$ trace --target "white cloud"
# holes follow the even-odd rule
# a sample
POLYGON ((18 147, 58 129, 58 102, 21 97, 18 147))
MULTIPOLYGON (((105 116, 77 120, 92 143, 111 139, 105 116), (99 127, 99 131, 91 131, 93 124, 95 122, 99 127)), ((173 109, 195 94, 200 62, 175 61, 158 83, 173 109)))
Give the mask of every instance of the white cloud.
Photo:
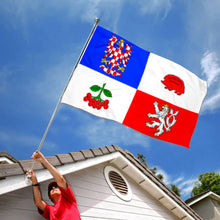
POLYGON ((170 10, 172 6, 171 1, 172 0, 147 0, 149 1, 144 0, 140 0, 136 2, 139 7, 141 13, 144 14, 158 14, 162 13, 165 14, 161 17, 165 18, 170 10))
POLYGON ((148 139, 145 135, 135 132, 131 129, 125 126, 115 122, 111 122, 104 119, 99 119, 94 122, 93 119, 91 120, 87 120, 87 122, 82 124, 82 126, 80 130, 78 130, 79 134, 80 135, 84 134, 83 130, 87 130, 87 134, 86 138, 87 138, 89 143, 93 143, 96 146, 104 146, 114 144, 129 146, 134 145, 141 145, 147 148, 149 144, 148 139))
POLYGON ((220 107, 220 90, 217 90, 215 94, 212 95, 206 99, 203 105, 202 111, 209 110, 213 111, 220 107))
MULTIPOLYGON (((183 181, 178 184, 177 186, 181 189, 181 193, 182 197, 187 198, 189 198, 193 188, 194 188, 195 184, 195 182, 199 181, 198 180, 198 176, 200 175, 197 175, 197 177, 193 177, 189 179, 183 178, 183 181)), ((219 173, 220 173, 220 170, 218 170, 214 172, 219 173)))
MULTIPOLYGON (((6 146, 6 148, 11 148, 15 147, 18 148, 19 146, 33 148, 34 146, 36 150, 37 149, 40 143, 40 138, 33 135, 19 133, 16 131, 7 131, 9 132, 0 131, 0 142, 6 146)), ((45 142, 44 146, 45 146, 46 149, 53 149, 56 147, 57 147, 55 143, 49 142, 45 142)))
POLYGON ((44 105, 46 110, 53 111, 52 107, 55 108, 55 106, 58 102, 61 95, 67 83, 73 69, 73 57, 77 55, 71 53, 63 54, 59 57, 59 61, 55 62, 51 65, 47 65, 45 62, 43 66, 36 71, 41 71, 41 74, 35 74, 30 82, 25 84, 22 89, 26 92, 27 96, 29 99, 29 105, 33 105, 42 110, 40 111, 44 111, 44 105))
POLYGON ((191 56, 188 57, 192 60, 195 60, 201 56, 201 51, 205 49, 202 48, 206 48, 206 52, 202 54, 201 62, 200 62, 203 75, 206 79, 208 84, 208 92, 202 107, 202 112, 208 111, 212 111, 217 110, 220 106, 220 69, 220 65, 219 56, 220 52, 219 39, 220 35, 219 26, 219 14, 220 2, 217 0, 213 0, 211 5, 208 1, 201 1, 203 2, 198 1, 188 1, 185 3, 187 7, 187 19, 185 24, 189 40, 190 40, 189 44, 191 45, 190 50, 191 56), (204 16, 199 16, 202 14, 204 16))
POLYGON ((163 177, 163 181, 166 185, 170 185, 168 184, 172 183, 170 175, 165 171, 161 168, 157 166, 156 165, 157 169, 157 173, 155 174, 161 174, 163 177))
MULTIPOLYGON (((114 144, 121 146, 125 146, 140 145, 145 148, 149 146, 149 137, 119 123, 113 121, 100 118, 97 117, 80 110, 74 109, 74 108, 70 111, 73 112, 74 110, 74 119, 71 115, 71 113, 69 117, 65 112, 61 111, 59 114, 59 118, 65 125, 66 132, 71 133, 79 138, 83 139, 85 143, 88 143, 94 146, 104 146, 114 144), (73 124, 77 124, 77 129, 71 125, 73 124), (85 134, 86 131, 86 136, 85 134)), ((65 108, 65 105, 62 106, 65 108)))
POLYGON ((206 75, 207 79, 207 82, 209 87, 212 86, 213 83, 217 82, 220 76, 220 71, 219 60, 216 53, 215 52, 211 52, 207 51, 208 52, 205 52, 202 59, 201 60, 201 67, 203 71, 203 74, 206 75))
POLYGON ((179 177, 175 180, 173 180, 173 184, 177 184, 181 182, 184 178, 185 177, 181 176, 179 177))
POLYGON ((26 0, 8 0, 1 3, 0 9, 4 12, 11 24, 15 27, 20 24, 26 26, 31 22, 40 19, 49 14, 58 13, 62 13, 63 18, 65 17, 74 22, 74 19, 78 20, 79 19, 91 23, 93 22, 94 18, 99 17, 103 20, 108 23, 115 28, 118 22, 122 12, 128 5, 133 5, 142 15, 149 14, 154 14, 158 15, 163 13, 163 19, 167 15, 171 8, 171 0, 148 0, 150 1, 140 0, 136 2, 132 0, 125 1, 125 0, 117 1, 119 0, 85 0, 75 1, 63 0, 62 3, 58 0, 48 1, 39 0, 34 2, 26 0))
POLYGON ((213 0, 211 5, 209 1, 203 1, 195 0, 193 1, 185 1, 187 12, 187 18, 185 22, 187 23, 190 36, 190 37, 196 44, 200 44, 200 47, 211 48, 219 48, 219 23, 219 15, 220 1, 218 0, 213 0))
POLYGON ((181 190, 181 193, 182 197, 186 197, 184 196, 190 197, 190 194, 194 186, 195 181, 199 178, 193 178, 191 179, 183 180, 182 182, 178 184, 178 186, 181 190))
MULTIPOLYGON (((118 20, 119 15, 120 17, 121 8, 124 3, 124 1, 113 0, 110 2, 107 0, 98 0, 92 1, 84 0, 77 4, 77 10, 79 10, 82 12, 80 14, 79 11, 78 11, 78 15, 82 20, 90 22, 93 21, 94 18, 99 17, 104 20, 113 22, 114 24, 114 20, 118 20)), ((72 13, 68 15, 71 16, 76 10, 76 5, 72 4, 72 7, 70 11, 68 12, 72 13)))
POLYGON ((117 17, 120 10, 121 6, 125 1, 112 0, 110 3, 108 0, 87 0, 75 1, 63 0, 62 3, 58 0, 50 1, 45 1, 41 0, 33 2, 26 0, 7 0, 1 4, 0 8, 15 26, 19 23, 26 25, 31 22, 30 18, 36 20, 41 18, 49 14, 58 13, 62 13, 63 17, 67 16, 70 19, 75 20, 72 18, 80 19, 84 21, 93 22, 93 19, 97 17, 97 16, 101 16, 106 19, 111 19, 117 17))
POLYGON ((166 185, 170 186, 170 184, 174 184, 179 188, 181 193, 181 197, 185 199, 185 198, 189 198, 192 190, 194 186, 195 181, 199 179, 194 177, 190 179, 186 179, 186 177, 182 176, 175 178, 167 173, 166 171, 161 168, 157 166, 156 165, 157 169, 157 174, 162 174, 164 178, 163 181, 166 185))
MULTIPOLYGON (((157 174, 162 174, 164 178, 163 181, 166 185, 170 186, 170 184, 175 184, 180 190, 182 200, 183 199, 188 199, 191 195, 192 190, 195 185, 195 182, 199 180, 198 179, 199 174, 195 176, 188 178, 187 178, 184 176, 183 175, 176 178, 175 178, 169 174, 164 170, 161 168, 157 166, 156 165, 157 169, 157 174)), ((216 173, 220 173, 220 170, 217 170, 216 173)))
POLYGON ((201 67, 203 71, 203 75, 205 75, 207 79, 208 87, 208 93, 206 98, 204 102, 202 110, 204 111, 207 110, 214 110, 220 107, 220 88, 219 90, 220 84, 220 63, 217 55, 216 52, 212 52, 206 51, 208 52, 205 52, 201 60, 201 67))

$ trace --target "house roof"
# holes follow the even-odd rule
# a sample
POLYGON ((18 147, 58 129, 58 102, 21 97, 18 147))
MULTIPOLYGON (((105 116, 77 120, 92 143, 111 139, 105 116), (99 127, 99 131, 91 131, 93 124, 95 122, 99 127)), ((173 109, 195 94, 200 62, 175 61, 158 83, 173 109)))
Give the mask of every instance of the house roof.
POLYGON ((207 191, 206 191, 196 195, 196 196, 190 198, 185 201, 189 206, 190 206, 199 202, 204 199, 208 198, 208 197, 220 202, 220 196, 209 190, 207 191))
MULTIPOLYGON (((112 145, 104 147, 90 149, 88 150, 82 150, 78 152, 71 152, 67 154, 60 154, 50 157, 46 157, 49 162, 58 169, 64 175, 68 173, 88 167, 99 163, 104 162, 110 161, 114 165, 120 168, 129 176, 133 179, 143 188, 167 208, 175 215, 181 219, 201 219, 201 217, 196 213, 179 197, 167 186, 159 179, 145 166, 130 152, 122 149, 116 145, 112 145)), ((33 160, 22 160, 16 162, 12 164, 0 164, 0 187, 2 192, 0 194, 2 194, 27 186, 24 182, 24 175, 27 169, 32 166, 33 160), (16 184, 12 185, 15 181, 14 176, 17 176, 16 184)), ((35 172, 45 172, 45 168, 39 163, 35 163, 34 168, 35 172)), ((45 178, 49 179, 48 175, 44 175, 40 178, 38 178, 39 182, 47 180, 45 178)))
POLYGON ((17 163, 18 161, 18 160, 8 153, 6 152, 0 152, 0 164, 4 164, 17 163))

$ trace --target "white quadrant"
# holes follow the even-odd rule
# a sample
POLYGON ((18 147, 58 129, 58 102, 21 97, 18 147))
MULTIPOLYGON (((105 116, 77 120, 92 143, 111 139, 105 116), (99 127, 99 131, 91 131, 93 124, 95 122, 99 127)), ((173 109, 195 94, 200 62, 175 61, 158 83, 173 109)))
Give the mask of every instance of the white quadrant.
POLYGON ((84 110, 94 115, 105 118, 117 121, 117 122, 122 123, 126 114, 135 94, 136 90, 130 87, 111 78, 97 72, 83 65, 79 64, 75 71, 65 92, 62 99, 62 103, 64 103, 84 110), (96 97, 99 93, 99 91, 95 92, 90 90, 90 87, 96 85, 102 87, 105 83, 105 89, 109 90, 112 94, 112 97, 106 97, 104 93, 102 93, 101 98, 104 100, 109 99, 109 108, 107 109, 102 108, 99 110, 95 109, 90 106, 88 106, 88 102, 86 102, 82 99, 89 93, 93 94, 91 95, 96 97))
POLYGON ((171 103, 178 106, 196 113, 199 113, 200 108, 207 91, 207 87, 206 82, 200 79, 194 74, 189 71, 183 67, 169 60, 154 54, 150 53, 148 61, 142 78, 138 88, 140 90, 154 96, 171 103), (177 82, 175 86, 175 81, 166 82, 169 84, 168 88, 165 88, 165 86, 162 82, 167 75, 171 75, 175 77, 172 78, 178 77, 184 84, 184 93, 179 95, 174 92, 179 90, 177 82), (170 89, 168 89, 170 85, 170 89))

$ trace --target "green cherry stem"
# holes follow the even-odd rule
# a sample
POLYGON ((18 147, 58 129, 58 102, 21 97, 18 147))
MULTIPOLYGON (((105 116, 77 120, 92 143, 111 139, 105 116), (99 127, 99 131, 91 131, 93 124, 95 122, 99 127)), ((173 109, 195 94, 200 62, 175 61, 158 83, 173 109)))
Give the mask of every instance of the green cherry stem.
POLYGON ((103 91, 106 84, 105 82, 100 90, 100 94, 99 92, 98 96, 92 98, 96 98, 94 99, 99 100, 102 102, 104 101, 101 99, 101 95, 103 91))

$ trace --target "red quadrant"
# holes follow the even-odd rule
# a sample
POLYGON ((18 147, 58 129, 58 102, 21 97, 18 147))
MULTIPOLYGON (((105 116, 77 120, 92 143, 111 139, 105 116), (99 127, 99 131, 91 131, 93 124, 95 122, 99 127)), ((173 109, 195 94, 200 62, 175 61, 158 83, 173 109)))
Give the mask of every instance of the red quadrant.
POLYGON ((198 117, 198 114, 179 107, 165 101, 152 96, 138 90, 137 90, 133 100, 127 113, 124 119, 123 124, 129 127, 147 135, 166 141, 189 148, 190 142, 193 132, 195 128, 198 117), (159 111, 162 111, 162 108, 165 104, 168 105, 169 111, 165 118, 165 126, 168 127, 166 122, 167 120, 166 118, 169 117, 169 121, 168 123, 172 124, 173 120, 176 120, 175 124, 170 127, 170 131, 166 131, 163 125, 163 133, 158 136, 155 135, 159 130, 157 125, 153 128, 146 126, 147 122, 153 125, 153 121, 160 124, 160 119, 153 117, 148 117, 148 113, 155 114, 155 108, 154 103, 156 102, 158 103, 159 111), (170 111, 172 108, 174 112, 179 111, 179 113, 175 116, 171 116, 170 111))

